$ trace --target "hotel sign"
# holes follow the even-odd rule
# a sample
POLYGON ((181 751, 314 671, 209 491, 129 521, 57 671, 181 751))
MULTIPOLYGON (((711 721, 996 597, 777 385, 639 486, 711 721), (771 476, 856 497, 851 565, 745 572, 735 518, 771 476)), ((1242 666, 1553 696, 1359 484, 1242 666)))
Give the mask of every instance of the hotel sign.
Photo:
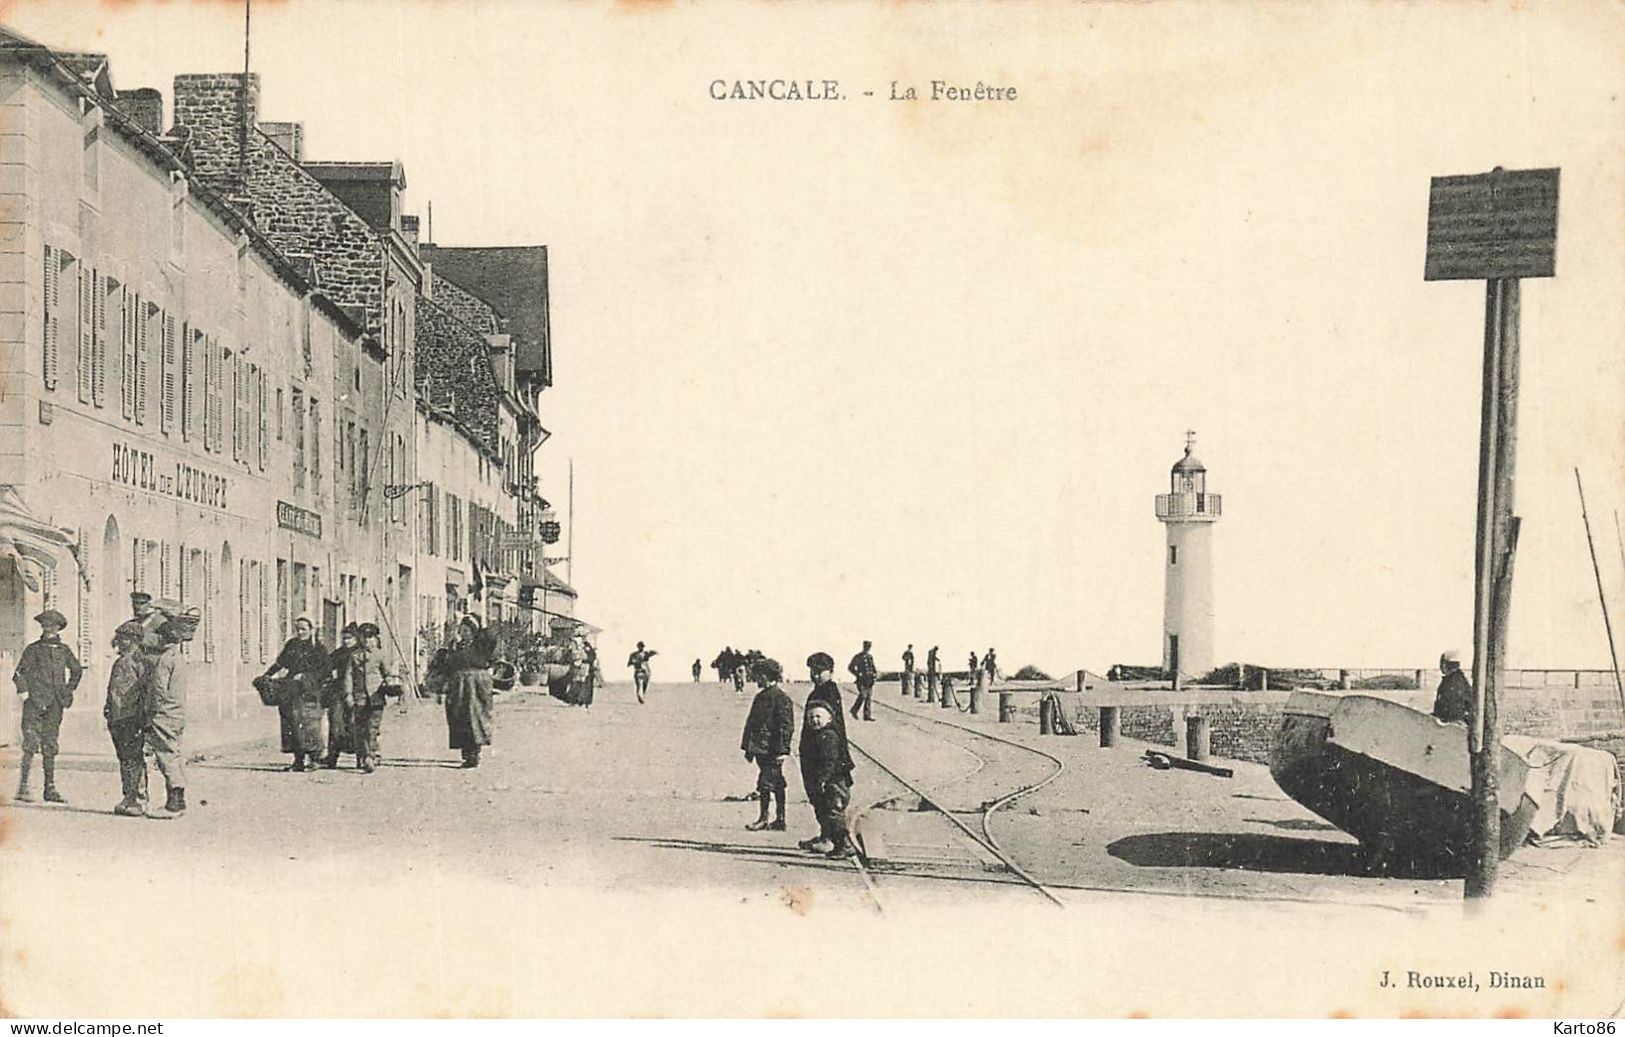
POLYGON ((1487 174, 1436 177, 1431 180, 1424 280, 1554 277, 1559 187, 1558 168, 1524 170, 1497 170, 1487 174))
POLYGON ((115 483, 222 511, 227 510, 229 480, 180 461, 164 461, 150 451, 116 442, 112 448, 111 480, 115 483))
POLYGON ((278 500, 277 505, 277 522, 279 527, 297 532, 319 539, 322 535, 322 518, 320 514, 306 510, 291 503, 278 500))

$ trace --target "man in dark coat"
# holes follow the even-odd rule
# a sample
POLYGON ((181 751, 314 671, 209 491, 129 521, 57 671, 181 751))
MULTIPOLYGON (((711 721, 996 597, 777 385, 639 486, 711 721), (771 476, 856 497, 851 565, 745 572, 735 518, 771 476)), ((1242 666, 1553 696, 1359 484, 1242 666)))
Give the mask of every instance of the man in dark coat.
POLYGON ((42 760, 44 780, 43 797, 46 802, 67 803, 55 785, 55 759, 58 753, 58 736, 64 710, 72 706, 76 689, 82 677, 83 668, 71 648, 60 640, 60 633, 67 625, 67 619, 57 610, 49 609, 34 617, 41 627, 41 638, 25 647, 14 672, 14 681, 22 700, 22 751, 18 789, 15 797, 18 802, 32 802, 34 798, 29 786, 33 754, 38 753, 42 760))
MULTIPOLYGON (((915 687, 914 679, 915 661, 915 655, 911 644, 908 644, 902 656, 903 669, 901 677, 902 695, 907 696, 915 687)), ((916 691, 914 696, 919 697, 916 691)))
POLYGON ((826 653, 820 652, 809 657, 807 663, 813 687, 804 704, 804 722, 798 750, 800 756, 804 789, 815 812, 820 830, 818 835, 797 843, 801 848, 826 854, 836 847, 829 828, 827 812, 820 807, 823 786, 812 781, 814 774, 809 769, 809 760, 815 757, 812 728, 805 723, 805 716, 820 705, 831 713, 831 726, 839 732, 840 761, 845 772, 850 775, 853 765, 847 744, 841 693, 834 679, 834 659, 826 653))
POLYGON ((288 641, 264 676, 282 682, 278 700, 282 752, 293 754, 293 762, 287 770, 305 772, 309 759, 309 769, 316 769, 324 750, 322 731, 322 694, 330 669, 330 653, 315 636, 314 625, 310 618, 301 616, 294 623, 294 637, 288 641))
POLYGON ((154 650, 160 647, 157 630, 167 618, 149 593, 142 591, 131 592, 132 618, 124 621, 115 631, 115 635, 134 636, 138 638, 140 646, 145 649, 154 650))
POLYGON ((871 652, 872 642, 865 639, 861 651, 853 656, 849 663, 848 670, 855 680, 857 689, 857 697, 851 710, 851 714, 854 719, 858 718, 861 707, 863 720, 872 721, 872 701, 873 689, 877 674, 877 669, 871 652))
POLYGON ((926 667, 927 689, 926 702, 936 702, 941 674, 938 645, 928 650, 926 667))
POLYGON ((1437 692, 1432 712, 1435 717, 1446 723, 1466 722, 1470 720, 1476 701, 1475 691, 1470 681, 1462 672, 1459 653, 1452 650, 1441 654, 1439 666, 1443 676, 1437 692))
POLYGON ((341 643, 329 656, 329 674, 323 688, 323 701, 327 718, 326 754, 321 765, 327 769, 336 769, 341 754, 354 751, 354 745, 350 702, 343 693, 343 685, 352 655, 359 645, 358 624, 350 623, 341 630, 341 643))
POLYGON ((785 815, 786 785, 782 767, 790 752, 795 723, 792 702, 781 687, 782 667, 776 660, 764 658, 751 663, 751 677, 760 689, 753 701, 743 732, 741 746, 747 760, 758 766, 757 790, 759 802, 759 818, 745 827, 752 831, 765 830, 784 831, 786 827, 785 815), (768 821, 770 799, 776 809, 773 822, 768 821))
POLYGON ((700 682, 703 668, 700 659, 696 658, 693 663, 691 669, 692 678, 695 683, 700 682))

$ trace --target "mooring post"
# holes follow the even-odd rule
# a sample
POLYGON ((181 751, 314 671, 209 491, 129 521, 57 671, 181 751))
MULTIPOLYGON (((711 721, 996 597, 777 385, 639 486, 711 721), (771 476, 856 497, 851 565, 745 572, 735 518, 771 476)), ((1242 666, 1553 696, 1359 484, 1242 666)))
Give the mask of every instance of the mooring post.
POLYGON ((1051 735, 1055 733, 1054 710, 1055 703, 1052 695, 1046 694, 1040 699, 1039 712, 1039 731, 1041 735, 1051 735))
POLYGON ((1008 691, 999 691, 998 696, 998 723, 1008 723, 1012 721, 1014 712, 1013 695, 1008 691))
POLYGON ((940 708, 946 709, 950 708, 952 704, 954 696, 954 692, 952 678, 944 674, 941 681, 941 689, 939 699, 940 708))
POLYGON ((987 672, 984 668, 978 672, 970 690, 970 701, 969 712, 977 716, 980 712, 982 698, 988 689, 989 679, 987 672))
POLYGON ((1118 739, 1120 718, 1118 705, 1102 705, 1099 710, 1099 743, 1102 748, 1108 748, 1116 746, 1118 739))
POLYGON ((1186 757, 1194 761, 1204 761, 1209 757, 1210 739, 1209 718, 1201 715, 1192 715, 1186 717, 1186 757))
POLYGON ((938 686, 939 680, 938 675, 934 673, 930 673, 927 677, 926 684, 926 693, 924 701, 928 704, 936 703, 938 696, 938 686))
POLYGON ((1269 672, 1267 668, 1260 667, 1260 690, 1266 691, 1269 690, 1269 672))
POLYGON ((1346 669, 1339 669, 1339 688, 1342 690, 1350 690, 1352 686, 1350 671, 1346 669))

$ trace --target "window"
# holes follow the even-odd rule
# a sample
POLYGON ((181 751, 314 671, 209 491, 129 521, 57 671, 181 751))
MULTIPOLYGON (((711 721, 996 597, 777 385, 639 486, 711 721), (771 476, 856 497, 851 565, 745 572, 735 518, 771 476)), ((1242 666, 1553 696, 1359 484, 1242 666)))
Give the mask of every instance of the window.
POLYGON ((250 563, 254 574, 254 582, 258 593, 259 611, 259 662, 264 663, 269 661, 268 641, 270 612, 267 606, 267 584, 264 566, 256 560, 250 563))
POLYGON ((291 619, 295 620, 308 615, 307 576, 307 568, 303 563, 293 562, 292 567, 292 574, 290 608, 291 619))
POLYGON ((1169 545, 1168 550, 1168 564, 1172 566, 1177 564, 1177 545, 1169 545))
POLYGON ((358 469, 360 514, 363 525, 368 520, 370 507, 370 454, 368 430, 363 428, 358 431, 358 469))
POLYGON ((161 397, 161 427, 165 434, 171 433, 175 427, 179 401, 177 390, 179 359, 177 355, 177 323, 173 314, 164 313, 162 320, 161 373, 162 386, 161 397))
POLYGON ((153 342, 161 336, 161 326, 156 325, 161 316, 160 308, 137 297, 135 308, 136 322, 135 355, 136 359, 135 420, 138 425, 145 425, 148 419, 151 395, 150 354, 153 342))
POLYGON ((305 482, 304 399, 302 390, 294 388, 291 395, 292 416, 291 423, 291 434, 293 442, 294 486, 296 491, 303 490, 305 482))
POLYGON ((311 397, 308 404, 310 431, 309 455, 310 459, 310 478, 312 491, 319 500, 322 491, 321 454, 322 436, 321 415, 318 399, 311 397))
POLYGON ((275 407, 276 413, 275 417, 276 439, 279 443, 285 439, 284 426, 284 390, 279 385, 275 392, 275 407))
POLYGON ((63 251, 50 245, 44 245, 43 311, 44 315, 42 337, 42 375, 44 388, 50 392, 56 389, 59 377, 60 321, 61 301, 60 296, 62 273, 73 261, 63 251))

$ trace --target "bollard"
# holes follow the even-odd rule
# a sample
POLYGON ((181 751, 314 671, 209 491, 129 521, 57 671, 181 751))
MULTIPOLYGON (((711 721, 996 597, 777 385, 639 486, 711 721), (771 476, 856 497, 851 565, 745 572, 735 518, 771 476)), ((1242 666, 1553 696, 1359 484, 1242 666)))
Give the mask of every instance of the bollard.
POLYGON ((1351 676, 1349 670, 1345 669, 1340 669, 1339 674, 1339 688, 1342 690, 1350 690, 1352 686, 1351 676))
POLYGON ((1099 712, 1099 743, 1102 748, 1108 748, 1116 746, 1118 740, 1120 717, 1119 706, 1101 706, 1099 712))
POLYGON ((998 723, 1010 723, 1013 719, 1014 711, 1013 694, 1007 691, 999 691, 998 696, 998 723))
POLYGON ((1045 694, 1040 701, 1039 714, 1039 734, 1044 735, 1054 735, 1056 726, 1054 721, 1055 699, 1051 694, 1045 694))
POLYGON ((1085 691, 1085 670, 1079 669, 1076 674, 1076 689, 1080 694, 1085 691))
POLYGON ((1195 715, 1186 717, 1186 757, 1194 761, 1204 761, 1209 757, 1210 741, 1209 719, 1205 716, 1195 715))
POLYGON ((1260 667, 1260 690, 1269 691, 1269 672, 1267 668, 1260 667))
POLYGON ((1422 689, 1424 686, 1425 672, 1420 669, 1414 671, 1414 682, 1417 689, 1422 689))
POLYGON ((915 700, 920 700, 922 697, 922 675, 918 672, 912 672, 912 695, 915 700))
POLYGON ((903 670, 900 675, 900 692, 903 697, 907 697, 910 693, 912 670, 903 670))
POLYGON ((969 712, 973 715, 980 715, 982 697, 988 690, 989 679, 986 670, 980 670, 976 676, 975 680, 970 689, 970 697, 969 712))
POLYGON ((938 694, 938 686, 939 682, 937 673, 930 673, 927 678, 926 687, 926 695, 925 702, 929 704, 937 702, 938 694))
POLYGON ((946 709, 951 708, 954 695, 953 690, 953 683, 951 678, 944 676, 942 680, 939 702, 941 708, 946 709))

